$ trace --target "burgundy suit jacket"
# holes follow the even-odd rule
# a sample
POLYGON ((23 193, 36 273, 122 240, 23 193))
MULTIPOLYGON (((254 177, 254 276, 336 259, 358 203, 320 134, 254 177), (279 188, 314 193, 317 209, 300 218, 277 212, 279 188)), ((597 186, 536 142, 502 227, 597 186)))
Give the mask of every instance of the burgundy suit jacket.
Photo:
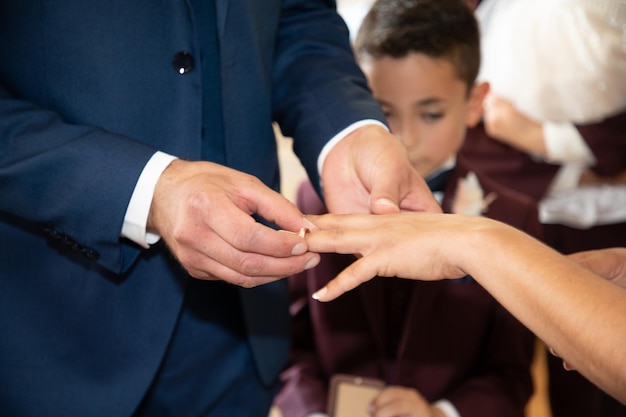
MULTIPOLYGON (((527 232, 563 253, 617 246, 626 246, 626 223, 598 226, 582 230, 560 225, 541 225, 538 220, 537 207, 538 203, 545 195, 560 166, 535 160, 526 154, 489 137, 481 123, 476 127, 468 130, 466 139, 458 154, 457 165, 457 175, 462 175, 469 171, 474 171, 486 192, 495 192, 498 196, 486 212, 485 216, 502 221, 527 232)), ((592 169, 599 176, 614 176, 626 169, 626 111, 598 123, 575 126, 596 157, 597 163, 592 169)), ((451 181, 451 188, 455 186, 456 181, 451 181)))
MULTIPOLYGON (((473 280, 425 282, 378 277, 343 295, 331 303, 320 303, 312 300, 310 296, 355 259, 351 255, 324 254, 318 267, 289 278, 294 322, 294 344, 289 366, 282 374, 283 388, 275 400, 284 417, 302 417, 313 412, 322 412, 326 409, 328 381, 334 373, 345 373, 382 379, 389 385, 400 385, 415 388, 430 402, 445 398, 452 402, 463 417, 510 417, 521 416, 533 389, 529 370, 533 352, 534 337, 473 280), (403 320, 385 320, 391 299, 387 294, 394 280, 406 286, 407 308, 403 320), (387 353, 391 342, 395 359, 390 359, 387 353), (397 333, 391 331, 396 323, 397 333)), ((306 214, 319 214, 327 211, 308 181, 299 188, 298 205, 306 214)))

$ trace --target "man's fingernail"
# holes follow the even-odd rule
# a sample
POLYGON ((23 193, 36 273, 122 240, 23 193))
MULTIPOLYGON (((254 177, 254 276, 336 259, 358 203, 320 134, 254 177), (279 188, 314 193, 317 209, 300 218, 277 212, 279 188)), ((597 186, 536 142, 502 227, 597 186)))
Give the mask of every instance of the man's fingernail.
POLYGON ((384 205, 389 206, 396 208, 398 207, 396 203, 389 199, 385 198, 381 198, 375 201, 376 204, 384 205))
POLYGON ((328 290, 327 287, 324 287, 313 294, 312 297, 314 300, 318 300, 326 294, 328 290))
POLYGON ((308 261, 308 263, 306 264, 304 269, 307 270, 312 268, 316 266, 319 262, 321 257, 317 256, 308 261))
POLYGON ((292 255, 300 255, 304 254, 307 250, 307 245, 304 243, 298 243, 293 247, 292 251, 292 255))

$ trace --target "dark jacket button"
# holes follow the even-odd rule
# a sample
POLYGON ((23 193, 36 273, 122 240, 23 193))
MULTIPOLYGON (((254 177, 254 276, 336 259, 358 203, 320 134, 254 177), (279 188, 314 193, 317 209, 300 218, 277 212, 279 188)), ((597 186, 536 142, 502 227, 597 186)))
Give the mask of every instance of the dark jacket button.
POLYGON ((47 228, 43 230, 48 234, 50 238, 57 240, 61 239, 61 235, 60 232, 52 228, 47 228))
POLYGON ((61 242, 66 246, 69 247, 75 243, 75 241, 69 236, 65 234, 62 234, 60 237, 61 242))
POLYGON ((185 74, 189 72, 193 69, 194 65, 194 61, 193 57, 190 53, 185 51, 182 51, 175 54, 172 61, 172 65, 175 70, 181 75, 185 74))
POLYGON ((83 256, 87 259, 91 261, 97 261, 99 258, 99 253, 96 251, 92 249, 90 249, 84 248, 82 251, 83 256))

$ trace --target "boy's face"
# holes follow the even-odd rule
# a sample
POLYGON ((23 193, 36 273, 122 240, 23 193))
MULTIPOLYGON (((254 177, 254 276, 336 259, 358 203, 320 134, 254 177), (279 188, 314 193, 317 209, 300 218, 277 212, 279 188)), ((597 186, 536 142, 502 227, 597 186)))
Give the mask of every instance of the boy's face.
POLYGON ((456 76, 453 66, 448 60, 435 58, 419 53, 412 53, 400 59, 389 57, 367 60, 362 66, 374 95, 382 106, 393 134, 401 140, 407 148, 414 168, 423 176, 427 176, 457 152, 463 142, 467 126, 479 121, 481 102, 476 110, 474 100, 468 95, 466 83, 456 76))

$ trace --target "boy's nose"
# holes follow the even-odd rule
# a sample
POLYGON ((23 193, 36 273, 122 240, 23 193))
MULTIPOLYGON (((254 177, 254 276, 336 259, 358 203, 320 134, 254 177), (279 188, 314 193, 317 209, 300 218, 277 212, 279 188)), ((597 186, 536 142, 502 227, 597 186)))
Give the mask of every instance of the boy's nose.
POLYGON ((419 133, 417 128, 414 123, 408 122, 401 124, 400 128, 396 134, 397 137, 407 146, 415 146, 419 144, 419 133))

